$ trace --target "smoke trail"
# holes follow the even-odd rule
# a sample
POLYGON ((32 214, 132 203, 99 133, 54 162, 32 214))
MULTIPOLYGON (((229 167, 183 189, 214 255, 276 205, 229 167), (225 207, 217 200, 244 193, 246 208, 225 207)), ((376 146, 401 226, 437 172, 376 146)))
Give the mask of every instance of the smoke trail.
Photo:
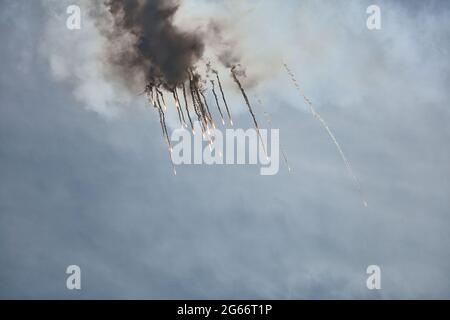
POLYGON ((321 116, 315 109, 312 103, 306 96, 301 89, 297 81, 295 76, 285 62, 284 66, 293 83, 297 90, 309 107, 311 113, 322 125, 327 132, 337 149, 346 167, 349 174, 353 180, 357 188, 361 195, 365 208, 369 205, 365 199, 364 193, 361 184, 358 179, 354 173, 350 163, 333 133, 325 121, 321 116))
POLYGON ((193 105, 194 106, 194 110, 197 116, 198 122, 199 120, 201 130, 203 135, 206 129, 204 126, 204 120, 200 112, 197 100, 196 98, 195 89, 192 76, 191 78, 190 76, 189 84, 190 88, 190 92, 193 105))
POLYGON ((194 74, 192 70, 191 69, 192 83, 195 98, 199 107, 199 112, 200 110, 201 117, 204 122, 205 131, 207 131, 208 127, 208 123, 211 123, 212 126, 212 119, 209 118, 206 108, 202 100, 200 92, 198 85, 200 77, 198 74, 194 74))
POLYGON ((239 80, 235 72, 235 68, 234 66, 231 70, 231 73, 233 78, 235 82, 238 86, 241 92, 248 107, 250 113, 253 119, 254 124, 257 129, 259 130, 259 126, 257 122, 256 117, 253 111, 246 93, 239 80))
POLYGON ((245 91, 236 74, 235 66, 231 68, 231 73, 234 80, 238 86, 241 92, 248 107, 250 113, 253 119, 254 124, 261 142, 263 148, 266 155, 267 157, 267 154, 265 146, 260 134, 259 126, 255 115, 253 111, 247 95, 245 91))
POLYGON ((177 102, 177 106, 181 115, 182 120, 185 127, 187 127, 186 121, 184 115, 184 113, 183 113, 180 101, 178 94, 178 91, 176 86, 174 89, 175 98, 177 102))
POLYGON ((157 88, 155 88, 157 95, 156 93, 157 97, 159 95, 161 99, 163 108, 164 108, 164 111, 167 111, 167 107, 164 97, 163 93, 157 88))
POLYGON ((184 124, 187 129, 187 125, 183 110, 181 103, 181 101, 178 93, 178 89, 176 86, 175 90, 175 94, 178 104, 182 118, 184 124))
POLYGON ((185 105, 186 112, 191 126, 192 132, 195 133, 194 126, 190 115, 189 110, 187 99, 186 92, 185 84, 183 81, 182 86, 183 94, 185 105))
POLYGON ((182 114, 181 116, 180 111, 179 103, 178 103, 175 91, 176 90, 175 88, 173 92, 172 90, 173 99, 174 97, 175 104, 179 119, 181 127, 182 126, 183 126, 182 114))
POLYGON ((165 115, 163 110, 161 104, 158 94, 156 96, 157 106, 158 104, 158 109, 160 113, 161 123, 163 131, 164 136, 165 134, 166 141, 170 150, 171 153, 172 149, 172 148, 170 140, 168 134, 167 127, 165 121, 165 115))
POLYGON ((228 106, 224 93, 220 79, 219 75, 217 71, 213 71, 216 75, 217 80, 219 85, 219 88, 221 92, 222 98, 226 108, 227 113, 231 126, 233 126, 233 122, 232 119, 228 106))
POLYGON ((224 117, 221 109, 220 106, 217 95, 215 91, 215 84, 213 80, 210 80, 210 81, 212 85, 212 91, 215 99, 216 105, 218 109, 221 118, 222 124, 223 125, 225 125, 224 117))
POLYGON ((163 135, 163 136, 166 140, 169 156, 174 174, 175 175, 177 174, 175 166, 173 162, 172 155, 172 148, 170 140, 168 136, 167 129, 165 122, 165 117, 164 112, 162 109, 160 101, 158 95, 156 95, 156 103, 158 104, 154 104, 154 107, 158 109, 159 119, 160 117, 160 123, 163 135))
POLYGON ((156 107, 156 102, 155 104, 154 96, 153 87, 149 85, 147 85, 142 93, 138 94, 141 95, 146 94, 148 101, 155 109, 156 107))
POLYGON ((215 124, 212 117, 209 107, 207 103, 207 101, 203 92, 204 91, 199 91, 203 99, 204 104, 206 107, 207 114, 213 127, 214 128, 215 128, 215 124))
POLYGON ((209 119, 206 113, 206 110, 204 105, 201 99, 198 87, 197 86, 196 82, 194 82, 193 85, 195 98, 199 107, 199 108, 201 115, 205 122, 207 125, 207 123, 209 119))
MULTIPOLYGON (((273 126, 272 120, 271 118, 268 112, 267 113, 262 102, 259 98, 258 100, 257 100, 263 110, 263 114, 265 115, 266 119, 267 122, 271 129, 273 126)), ((283 159, 287 167, 289 172, 292 172, 292 169, 289 163, 286 153, 285 154, 284 149, 282 146, 280 141, 280 150, 282 154, 283 159)))
POLYGON ((201 116, 198 109, 197 103, 195 98, 194 89, 192 83, 192 81, 191 80, 189 84, 190 88, 189 87, 190 91, 191 99, 192 101, 195 114, 196 113, 198 121, 201 121, 201 116))

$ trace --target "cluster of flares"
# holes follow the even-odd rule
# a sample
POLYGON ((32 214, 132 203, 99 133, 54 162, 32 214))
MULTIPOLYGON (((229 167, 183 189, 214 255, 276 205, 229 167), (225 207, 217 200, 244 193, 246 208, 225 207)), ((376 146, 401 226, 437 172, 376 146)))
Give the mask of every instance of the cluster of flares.
MULTIPOLYGON (((160 123, 163 136, 166 142, 174 173, 176 176, 176 170, 172 160, 172 152, 173 150, 169 136, 166 123, 166 117, 167 105, 164 96, 164 92, 169 93, 173 98, 179 121, 181 126, 187 128, 191 128, 193 134, 196 134, 190 110, 193 110, 200 125, 202 137, 208 142, 210 150, 212 150, 213 140, 211 134, 211 130, 216 129, 216 124, 212 116, 210 108, 205 94, 207 93, 206 81, 202 81, 200 75, 190 68, 187 72, 188 80, 171 87, 161 81, 154 80, 148 83, 144 91, 150 104, 156 109, 159 115, 160 123), (179 91, 182 91, 183 103, 181 104, 179 91), (188 105, 190 101, 192 108, 188 105)), ((295 88, 308 106, 313 117, 319 121, 331 139, 344 163, 362 198, 364 206, 368 206, 363 193, 362 187, 351 166, 344 152, 331 129, 323 118, 317 111, 311 101, 302 90, 294 74, 287 64, 283 64, 286 71, 295 88)), ((221 122, 224 127, 228 124, 233 126, 233 121, 218 71, 212 68, 208 62, 207 66, 208 74, 213 74, 215 79, 209 79, 210 89, 214 97, 214 101, 219 114, 221 122), (218 86, 222 100, 222 104, 225 107, 227 119, 225 118, 217 91, 215 91, 218 86)), ((241 93, 250 114, 260 142, 267 158, 267 151, 260 133, 260 127, 248 96, 239 78, 240 73, 237 65, 231 67, 230 72, 231 76, 241 93)), ((283 159, 289 171, 292 170, 285 152, 280 145, 280 147, 283 159)), ((272 121, 269 114, 263 109, 268 125, 272 127, 272 121)), ((261 100, 257 99, 259 105, 263 108, 261 100)))
MULTIPOLYGON (((192 69, 186 70, 187 76, 187 80, 171 87, 160 80, 156 78, 149 82, 142 94, 146 94, 149 104, 158 112, 162 133, 166 142, 174 173, 176 176, 176 170, 172 160, 172 154, 173 150, 166 123, 166 114, 168 106, 164 97, 167 94, 171 95, 177 112, 180 125, 185 128, 190 128, 193 134, 196 134, 194 125, 193 116, 199 122, 202 136, 208 143, 210 151, 214 142, 210 131, 217 128, 216 124, 206 97, 207 90, 206 81, 202 81, 200 74, 192 69), (183 98, 183 104, 180 99, 181 95, 183 98)), ((212 68, 208 62, 207 67, 208 74, 214 74, 213 79, 209 79, 210 89, 214 97, 215 105, 220 116, 221 126, 234 125, 232 117, 227 101, 218 71, 212 68), (220 92, 222 103, 220 101, 218 92, 220 92), (226 112, 223 112, 223 105, 226 112)), ((260 134, 260 128, 257 119, 245 90, 239 79, 238 70, 238 66, 233 66, 230 70, 231 76, 241 92, 250 113, 262 147, 267 158, 267 153, 266 148, 260 134)))

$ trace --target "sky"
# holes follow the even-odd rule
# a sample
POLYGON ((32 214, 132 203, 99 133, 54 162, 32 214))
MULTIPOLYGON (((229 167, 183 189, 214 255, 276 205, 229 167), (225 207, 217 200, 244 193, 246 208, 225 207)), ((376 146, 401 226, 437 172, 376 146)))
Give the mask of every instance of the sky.
MULTIPOLYGON (((257 165, 181 166, 173 176, 156 114, 136 93, 142 88, 127 89, 105 69, 103 38, 89 12, 94 10, 87 0, 55 1, 1 0, 0 5, 1 64, 0 85, 0 299, 56 299, 383 299, 450 298, 450 229, 449 104, 450 7, 448 1, 283 1, 264 0, 260 2, 185 0, 175 21, 180 28, 195 30, 213 20, 222 24, 224 37, 246 68, 247 79, 242 80, 252 101, 260 97, 270 114, 292 167, 291 174, 282 163, 278 175, 261 177, 257 165), (336 149, 323 127, 309 112, 283 68, 283 62, 290 66, 308 97, 333 130, 362 185, 369 207, 363 207, 361 198, 336 149), (81 30, 70 31, 65 26, 67 4, 79 4, 83 13, 81 30), (382 30, 368 30, 366 8, 373 3, 381 6, 382 30), (82 290, 66 289, 66 268, 70 265, 80 265, 82 290), (368 290, 366 268, 377 264, 381 270, 381 290, 368 290)), ((251 128, 251 121, 244 104, 225 69, 219 65, 238 127, 251 128)), ((216 39, 206 33, 207 55, 214 56, 216 39)), ((169 126, 175 128, 177 118, 170 118, 169 126)), ((257 116, 263 119, 262 110, 255 108, 257 116)))

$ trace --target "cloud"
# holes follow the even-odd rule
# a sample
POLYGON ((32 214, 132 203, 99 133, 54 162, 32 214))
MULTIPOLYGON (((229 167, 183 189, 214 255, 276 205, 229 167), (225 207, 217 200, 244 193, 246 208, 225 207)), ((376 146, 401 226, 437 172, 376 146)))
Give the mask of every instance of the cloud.
MULTIPOLYGON (((75 2, 82 8, 82 30, 69 30, 66 26, 67 13, 66 8, 74 2, 49 0, 43 2, 48 14, 47 23, 44 29, 44 36, 40 48, 41 54, 47 58, 50 68, 56 80, 68 83, 72 86, 74 96, 87 108, 109 118, 117 116, 123 107, 132 103, 135 98, 131 92, 127 90, 123 83, 119 83, 106 64, 108 45, 106 38, 101 32, 96 21, 93 17, 98 15, 98 5, 90 1, 79 1, 75 2)), ((126 44, 128 40, 124 39, 121 43, 126 44)), ((140 89, 135 88, 134 96, 140 89)), ((99 19, 107 19, 100 15, 99 19)))
MULTIPOLYGON (((6 71, 0 76, 0 253, 0 297, 11 298, 445 298, 449 297, 448 213, 449 167, 448 90, 448 8, 441 1, 427 7, 409 3, 382 2, 382 31, 372 32, 365 28, 365 3, 347 2, 290 1, 281 6, 275 1, 263 1, 254 8, 240 2, 184 2, 175 23, 195 29, 206 25, 215 16, 226 32, 222 34, 246 68, 249 97, 260 96, 268 107, 294 170, 290 175, 284 167, 274 177, 259 177, 257 168, 245 166, 182 166, 173 177, 155 115, 116 78, 109 75, 101 62, 102 39, 87 17, 86 33, 72 33, 65 29, 65 3, 51 3, 41 9, 35 2, 21 3, 13 1, 2 3, 1 17, 27 16, 20 28, 5 28, 13 19, 1 19, 4 45, 0 51, 6 71), (336 151, 322 127, 309 114, 280 66, 284 60, 293 68, 303 88, 337 135, 366 191, 370 208, 364 209, 336 151), (83 273, 82 292, 73 293, 65 289, 66 266, 79 263, 83 273), (383 289, 377 293, 365 289, 366 269, 369 264, 381 265, 383 289), (18 51, 34 52, 27 73, 17 72, 18 51), (105 121, 80 108, 80 104, 101 114, 114 117, 114 121, 105 121), (188 26, 195 13, 203 19, 188 26), (40 19, 49 8, 56 14, 40 19), (35 50, 42 34, 41 55, 35 50)), ((243 126, 251 124, 237 89, 222 69, 236 123, 243 126)), ((209 39, 211 46, 222 46, 209 39)))

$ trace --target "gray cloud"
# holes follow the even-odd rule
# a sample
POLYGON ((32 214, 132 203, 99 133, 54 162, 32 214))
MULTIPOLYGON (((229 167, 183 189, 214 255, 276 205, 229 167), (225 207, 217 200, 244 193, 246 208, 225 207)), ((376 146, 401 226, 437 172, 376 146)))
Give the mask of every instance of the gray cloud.
MULTIPOLYGON (((91 70, 72 65, 61 83, 45 52, 61 56, 65 44, 73 44, 69 39, 92 39, 84 34, 68 35, 57 43, 48 38, 47 27, 65 23, 48 14, 48 7, 35 2, 3 1, 1 7, 0 31, 4 44, 0 50, 4 68, 0 78, 0 297, 7 298, 449 298, 449 202, 448 95, 448 5, 444 2, 431 2, 429 6, 410 2, 381 2, 384 29, 372 33, 365 28, 365 3, 331 2, 288 2, 281 8, 276 2, 262 1, 257 8, 237 7, 226 8, 249 13, 226 34, 238 40, 237 46, 251 83, 252 73, 261 81, 249 91, 249 96, 259 95, 270 110, 295 172, 284 170, 274 177, 260 177, 258 168, 242 166, 180 167, 178 176, 172 176, 155 114, 140 100, 114 86, 115 82, 100 83, 102 70, 96 63, 91 70), (291 64, 305 90, 334 129, 366 191, 370 207, 365 210, 339 156, 322 128, 306 111, 285 74, 276 70, 283 60, 291 64), (72 263, 82 266, 83 290, 73 293, 65 289, 65 268, 72 263), (371 263, 382 266, 382 290, 376 293, 365 289, 366 267, 371 263), (122 110, 119 117, 107 120, 82 106, 108 114, 111 107, 122 110), (78 84, 89 83, 81 93, 72 78, 75 71, 78 84), (43 53, 42 44, 58 44, 43 53), (248 31, 237 36, 237 29, 248 31)), ((251 126, 248 114, 240 112, 234 122, 251 126)), ((244 110, 243 101, 231 95, 230 106, 244 110)), ((198 13, 206 15, 215 8, 204 5, 198 13)), ((77 61, 90 61, 73 49, 77 61)), ((184 3, 185 13, 195 2, 184 3)), ((221 10, 226 23, 227 10, 221 10)), ((234 90, 230 80, 228 90, 234 90)))

